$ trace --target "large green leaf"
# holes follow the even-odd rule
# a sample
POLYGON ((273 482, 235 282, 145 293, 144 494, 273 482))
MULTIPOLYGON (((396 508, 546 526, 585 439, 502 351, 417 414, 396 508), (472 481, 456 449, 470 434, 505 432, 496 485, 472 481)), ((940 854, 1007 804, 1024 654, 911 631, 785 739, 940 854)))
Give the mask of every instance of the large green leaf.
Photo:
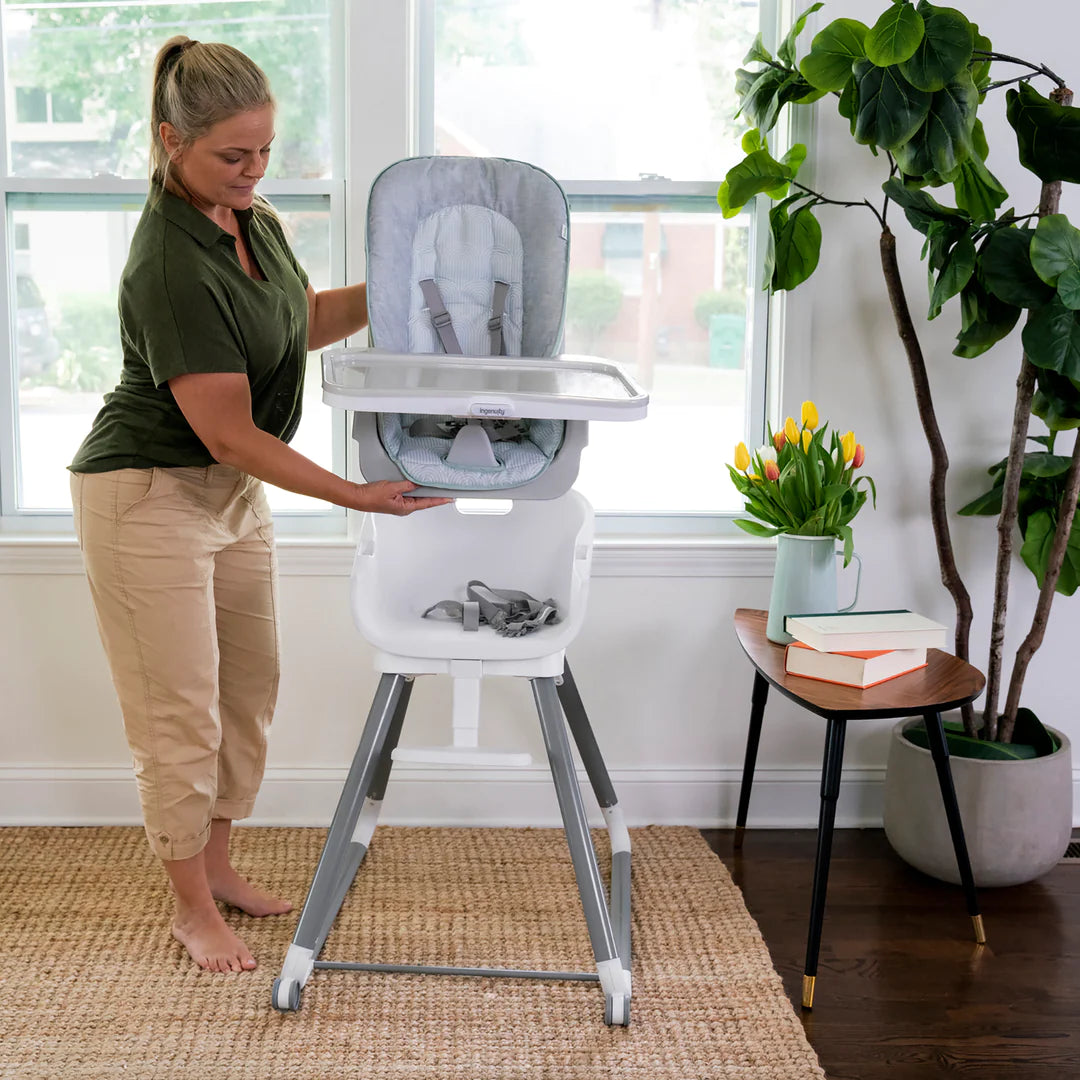
POLYGON ((775 238, 776 263, 773 280, 773 291, 792 290, 807 279, 815 270, 819 260, 822 234, 820 225, 809 208, 804 206, 794 211, 781 227, 775 238))
POLYGON ((1070 309, 1063 304, 1059 297, 1055 296, 1046 304, 1033 312, 1023 331, 1023 344, 1029 360, 1037 367, 1050 369, 1073 380, 1080 380, 1080 313, 1070 309))
POLYGON ((1057 285, 1059 277, 1068 270, 1080 268, 1080 231, 1073 226, 1064 214, 1047 215, 1040 220, 1031 241, 1030 255, 1032 267, 1042 280, 1052 286, 1057 285))
POLYGON ((974 27, 962 13, 952 8, 936 7, 922 0, 917 9, 924 21, 924 36, 913 56, 901 64, 903 74, 913 86, 926 91, 938 91, 953 81, 962 71, 966 71, 971 60, 974 41, 974 27))
POLYGON ((987 168, 982 160, 976 155, 972 155, 960 165, 957 177, 952 181, 956 200, 959 207, 968 213, 972 219, 978 222, 994 220, 997 208, 1008 198, 1008 192, 987 168))
MULTIPOLYGON (((947 744, 950 755, 958 757, 985 760, 1017 760, 1030 759, 1038 756, 1034 747, 1016 743, 1005 743, 966 736, 961 728, 946 721, 945 726, 947 744)), ((904 730, 904 739, 925 749, 929 749, 928 737, 924 725, 918 724, 904 730)))
POLYGON ((797 38, 804 28, 808 18, 824 6, 822 2, 815 2, 796 19, 788 33, 778 49, 778 58, 787 65, 795 66, 795 44, 797 38))
POLYGON ((976 252, 974 244, 970 236, 965 236, 953 246, 949 256, 934 285, 931 297, 928 318, 933 321, 940 313, 943 305, 950 298, 958 294, 967 284, 974 272, 976 261, 976 252))
MULTIPOLYGON (((974 82, 982 95, 990 82, 990 70, 993 62, 985 55, 973 56, 971 69, 974 82)), ((977 25, 972 23, 974 34, 974 44, 973 53, 988 54, 992 52, 993 48, 991 40, 987 37, 981 34, 977 25)))
POLYGON ((980 263, 986 287, 1001 300, 1020 307, 1037 307, 1047 302, 1053 294, 1053 290, 1036 274, 1032 266, 1029 251, 1034 233, 1031 229, 1010 227, 994 230, 980 251, 980 263))
POLYGON ((750 49, 742 60, 743 64, 757 63, 757 62, 769 64, 773 59, 772 55, 764 45, 763 40, 763 35, 760 31, 756 36, 750 49))
POLYGON ((1068 472, 1071 462, 1071 457, 1044 452, 1033 452, 1025 455, 1022 473, 1025 477, 1044 478, 1051 478, 1061 476, 1068 472))
POLYGON ((894 150, 895 160, 905 174, 920 176, 933 172, 941 174, 951 173, 973 154, 973 132, 978 104, 978 94, 969 72, 965 69, 946 86, 933 94, 925 121, 908 142, 894 150))
POLYGON ((1033 712, 1029 709, 1021 707, 1017 711, 1016 721, 1013 732, 1013 742, 1019 744, 1026 744, 1034 746, 1039 756, 1045 756, 1056 752, 1060 745, 1055 736, 1047 729, 1033 712))
POLYGON ((883 192, 903 209, 910 224, 918 231, 926 235, 929 231, 931 224, 936 221, 944 221, 955 223, 961 231, 965 231, 970 219, 960 210, 944 206, 923 190, 906 186, 899 178, 893 177, 882 185, 883 192))
POLYGON ((771 125, 765 122, 765 118, 772 111, 774 120, 779 107, 776 102, 781 91, 790 81, 792 77, 789 72, 773 67, 767 67, 761 71, 748 73, 754 77, 741 96, 740 110, 734 115, 743 115, 752 126, 767 131, 771 125))
POLYGON ((853 73, 840 93, 837 109, 838 113, 849 121, 850 134, 854 137, 858 114, 858 85, 853 73))
POLYGON ((977 118, 972 130, 973 151, 981 160, 985 162, 989 155, 989 148, 982 122, 977 118))
POLYGON ((894 3, 881 15, 866 37, 866 54, 872 63, 882 68, 901 63, 911 58, 917 50, 924 35, 924 20, 912 5, 903 0, 894 3))
POLYGON ((1080 387, 1070 380, 1052 371, 1044 369, 1037 372, 1037 387, 1032 404, 1032 412, 1041 419, 1051 431, 1071 430, 1080 427, 1080 387))
POLYGON ((1021 309, 998 299, 985 288, 977 274, 972 276, 961 293, 962 328, 953 351, 954 355, 970 359, 983 354, 1012 331, 1018 321, 1021 309))
POLYGON ((973 500, 958 511, 959 515, 968 516, 979 515, 996 516, 1000 515, 1003 499, 1003 484, 999 483, 989 491, 973 500))
POLYGON ((750 199, 761 193, 769 193, 771 197, 782 197, 794 172, 791 167, 775 160, 767 150, 756 150, 729 171, 718 192, 717 200, 726 218, 734 217, 750 199))
POLYGON ((802 75, 816 88, 829 92, 842 91, 851 78, 853 65, 857 61, 866 57, 865 40, 869 31, 866 25, 857 20, 844 18, 833 21, 820 31, 813 39, 810 53, 804 57, 799 66, 802 75))
POLYGON ((1017 89, 1007 91, 1007 118, 1016 132, 1021 163, 1043 181, 1063 180, 1072 183, 1080 183, 1080 109, 1062 106, 1044 97, 1027 83, 1021 83, 1017 89))
POLYGON ((859 60, 854 66, 854 73, 858 86, 858 110, 855 134, 856 141, 890 150, 902 145, 915 134, 927 116, 932 98, 930 93, 916 89, 903 77, 898 66, 878 67, 868 60, 859 60))
MULTIPOLYGON (((1044 509, 1032 514, 1028 519, 1020 554, 1024 562, 1035 576, 1041 588, 1045 580, 1057 519, 1056 514, 1044 509)), ((1072 595, 1080 583, 1080 519, 1074 518, 1064 558, 1055 590, 1064 595, 1072 595)))
POLYGON ((1074 310, 1080 310, 1080 267, 1072 266, 1062 272, 1058 280, 1058 296, 1067 307, 1074 310))

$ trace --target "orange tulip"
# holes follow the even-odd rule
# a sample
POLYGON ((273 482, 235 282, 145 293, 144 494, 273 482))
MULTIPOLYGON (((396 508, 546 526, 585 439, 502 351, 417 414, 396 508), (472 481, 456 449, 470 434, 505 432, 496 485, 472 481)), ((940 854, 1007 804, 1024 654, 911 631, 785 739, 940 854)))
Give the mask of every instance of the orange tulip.
POLYGON ((783 429, 774 433, 772 440, 775 448, 778 452, 786 445, 787 439, 783 429))
POLYGON ((860 468, 864 462, 865 458, 865 450, 863 444, 857 444, 855 448, 852 462, 853 468, 860 468))
POLYGON ((780 475, 780 471, 776 462, 771 460, 767 460, 764 465, 765 476, 768 481, 777 481, 780 475))

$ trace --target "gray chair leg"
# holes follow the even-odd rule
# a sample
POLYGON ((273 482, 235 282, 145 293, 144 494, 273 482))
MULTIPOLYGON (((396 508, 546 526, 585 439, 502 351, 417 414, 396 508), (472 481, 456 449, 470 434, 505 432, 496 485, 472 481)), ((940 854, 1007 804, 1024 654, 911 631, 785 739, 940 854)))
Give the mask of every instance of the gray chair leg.
POLYGON ((627 1024, 630 995, 630 976, 623 966, 614 934, 604 888, 591 839, 554 677, 531 679, 535 700, 590 939, 606 1001, 606 1021, 610 1024, 627 1024))
POLYGON ((626 971, 631 971, 631 849, 630 840, 616 794, 569 666, 566 661, 562 680, 558 687, 558 695, 570 729, 598 802, 608 826, 612 855, 611 892, 611 919, 620 958, 626 971))
POLYGON ((300 991, 310 975, 314 960, 321 950, 370 843, 391 767, 390 756, 400 734, 412 684, 400 674, 383 674, 333 818, 332 823, 279 978, 274 982, 273 1003, 277 1009, 292 1011, 299 1007, 300 991))

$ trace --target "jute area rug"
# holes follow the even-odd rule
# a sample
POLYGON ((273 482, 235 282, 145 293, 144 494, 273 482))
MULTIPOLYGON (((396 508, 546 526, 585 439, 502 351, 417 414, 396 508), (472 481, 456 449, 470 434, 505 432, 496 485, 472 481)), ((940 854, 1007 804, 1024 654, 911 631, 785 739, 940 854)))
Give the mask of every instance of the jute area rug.
MULTIPOLYGON (((234 830, 234 863, 251 878, 293 899, 297 909, 285 916, 258 920, 231 910, 226 916, 260 961, 257 972, 229 975, 198 971, 169 933, 170 894, 139 828, 0 828, 0 1078, 195 1078, 199 1080, 368 1080, 608 1080, 800 1080, 824 1077, 757 929, 727 871, 694 828, 632 829, 634 989, 630 1027, 606 1028, 598 984, 459 977, 316 971, 306 985, 299 1013, 280 1014, 271 1007, 271 982, 278 973, 326 834, 319 828, 251 828, 234 830)), ((562 830, 380 827, 325 949, 323 959, 596 971, 562 830)), ((606 834, 594 836, 602 865, 609 862, 606 834)))

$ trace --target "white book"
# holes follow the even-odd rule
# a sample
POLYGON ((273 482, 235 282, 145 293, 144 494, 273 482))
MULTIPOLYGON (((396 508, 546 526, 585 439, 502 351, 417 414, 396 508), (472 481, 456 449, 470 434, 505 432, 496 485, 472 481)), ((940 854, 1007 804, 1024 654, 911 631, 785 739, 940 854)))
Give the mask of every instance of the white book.
POLYGON ((785 624, 788 633, 811 648, 824 652, 921 648, 945 648, 947 631, 945 626, 909 610, 890 610, 838 613, 793 614, 786 617, 785 624))
POLYGON ((927 666, 926 648, 839 652, 821 652, 797 641, 787 646, 785 658, 785 669, 788 674, 864 689, 927 666))

